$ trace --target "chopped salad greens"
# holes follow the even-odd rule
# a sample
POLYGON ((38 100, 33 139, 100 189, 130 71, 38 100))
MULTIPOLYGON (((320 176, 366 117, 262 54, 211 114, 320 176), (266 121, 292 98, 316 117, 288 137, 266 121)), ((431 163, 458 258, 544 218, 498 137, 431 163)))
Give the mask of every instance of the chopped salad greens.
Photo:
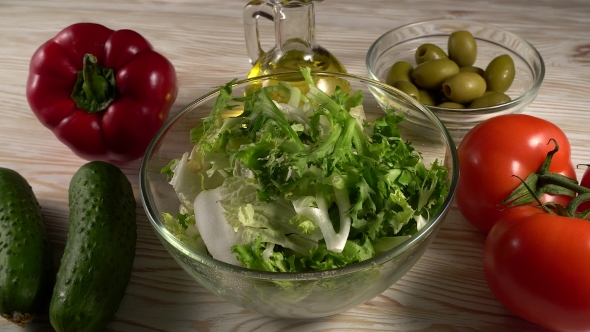
POLYGON ((302 72, 309 87, 306 94, 286 83, 255 89, 240 97, 232 97, 233 81, 223 86, 211 112, 200 125, 189 131, 194 148, 163 168, 181 203, 180 212, 176 215, 164 213, 165 225, 176 237, 189 246, 210 254, 213 258, 254 269, 279 272, 295 272, 332 269, 368 259, 397 246, 418 231, 441 206, 448 192, 447 169, 436 161, 426 168, 420 155, 410 143, 403 140, 397 125, 403 120, 403 113, 388 108, 383 116, 372 123, 366 123, 362 91, 350 94, 337 87, 332 97, 315 86, 309 68, 303 68, 302 72), (234 117, 226 117, 223 113, 243 107, 243 113, 234 117))

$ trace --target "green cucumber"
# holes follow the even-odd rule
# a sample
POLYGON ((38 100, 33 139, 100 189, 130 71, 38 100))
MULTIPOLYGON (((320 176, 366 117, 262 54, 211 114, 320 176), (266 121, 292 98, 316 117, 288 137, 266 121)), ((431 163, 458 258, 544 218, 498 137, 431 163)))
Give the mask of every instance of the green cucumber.
POLYGON ((35 314, 49 303, 54 280, 54 268, 51 244, 48 235, 43 219, 40 206, 29 183, 20 174, 13 170, 5 168, 0 168, 0 312, 4 318, 22 327, 34 318, 35 314))
POLYGON ((99 331, 105 328, 113 318, 125 293, 134 261, 136 240, 136 203, 131 184, 121 170, 112 164, 100 161, 93 161, 84 165, 74 174, 69 187, 69 207, 70 211, 68 232, 65 249, 57 275, 49 310, 50 323, 57 332, 70 332, 99 331))

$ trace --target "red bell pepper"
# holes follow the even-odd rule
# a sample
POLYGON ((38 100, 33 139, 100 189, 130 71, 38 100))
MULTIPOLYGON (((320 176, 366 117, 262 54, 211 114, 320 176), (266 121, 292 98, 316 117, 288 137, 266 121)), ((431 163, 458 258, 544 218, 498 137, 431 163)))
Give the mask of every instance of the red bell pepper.
POLYGON ((131 30, 112 30, 101 25, 92 23, 77 23, 64 29, 41 46, 32 56, 26 92, 30 107, 42 124, 53 131, 57 138, 70 148, 79 157, 89 160, 100 160, 118 163, 126 163, 142 156, 151 140, 167 119, 178 92, 176 74, 173 65, 162 55, 154 51, 150 43, 139 34, 131 30))

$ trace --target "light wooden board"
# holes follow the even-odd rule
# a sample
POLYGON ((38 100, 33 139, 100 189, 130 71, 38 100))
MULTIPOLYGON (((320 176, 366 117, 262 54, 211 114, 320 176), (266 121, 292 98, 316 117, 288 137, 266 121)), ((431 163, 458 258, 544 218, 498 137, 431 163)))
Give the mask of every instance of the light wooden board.
MULTIPOLYGON (((247 1, 191 0, 77 1, 1 0, 0 5, 0 166, 16 169, 31 183, 43 209, 58 260, 63 252, 67 227, 67 189, 71 176, 85 161, 76 157, 39 123, 28 107, 25 91, 29 60, 36 48, 69 24, 84 21, 101 23, 113 29, 129 28, 140 32, 176 66, 180 91, 172 112, 176 112, 198 96, 234 78, 243 78, 249 69, 242 27, 242 10, 247 1)), ((445 331, 544 331, 511 314, 493 296, 487 288, 482 271, 483 235, 466 222, 454 205, 433 245, 420 260, 400 281, 372 300, 342 314, 315 320, 290 320, 265 317, 242 309, 217 297, 192 280, 173 260, 158 241, 141 207, 137 191, 139 160, 122 167, 134 186, 138 204, 138 232, 137 255, 128 291, 108 331, 445 331)), ((336 55, 351 73, 366 76, 365 54, 372 42, 385 31, 410 22, 440 18, 476 20, 505 28, 522 36, 538 48, 546 63, 546 76, 538 97, 525 113, 552 121, 565 131, 572 145, 572 163, 590 163, 590 92, 590 3, 584 0, 540 1, 398 0, 328 0, 316 4, 316 37, 318 42, 336 55)), ((52 331, 45 313, 26 329, 30 331, 52 331)), ((23 330, 0 319, 0 331, 19 331, 23 330)))

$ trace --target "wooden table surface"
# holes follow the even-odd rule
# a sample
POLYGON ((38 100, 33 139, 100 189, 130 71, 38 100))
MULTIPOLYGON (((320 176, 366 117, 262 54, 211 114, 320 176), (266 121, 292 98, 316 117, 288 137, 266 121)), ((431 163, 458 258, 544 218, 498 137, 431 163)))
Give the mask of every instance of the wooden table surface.
MULTIPOLYGON (((0 166, 15 169, 29 181, 40 202, 49 230, 57 262, 63 253, 68 222, 67 191, 71 176, 86 161, 77 157, 34 117, 26 101, 25 90, 30 58, 37 47, 73 22, 92 21, 114 29, 130 28, 142 34, 175 65, 179 83, 179 95, 173 107, 172 114, 200 95, 235 78, 243 78, 250 69, 244 39, 242 11, 247 1, 195 0, 75 0, 0 0, 0 166)), ((490 293, 482 272, 483 235, 466 222, 454 205, 433 244, 415 266, 397 283, 375 298, 342 314, 315 320, 291 320, 265 317, 240 308, 217 297, 192 280, 174 261, 159 242, 147 219, 138 195, 139 160, 121 167, 133 184, 137 200, 138 226, 137 254, 127 292, 115 317, 106 329, 111 331, 314 331, 544 331, 540 328, 511 314, 490 293)), ((501 0, 497 1, 447 0, 328 0, 316 4, 316 40, 339 58, 350 73, 366 76, 365 54, 372 42, 383 33, 402 24, 438 18, 476 20, 508 29, 530 41, 544 57, 546 76, 537 98, 525 113, 549 120, 561 127, 571 141, 574 164, 588 163, 590 154, 590 3, 586 0, 501 0)), ((31 331, 52 331, 47 315, 42 313, 25 329, 31 331)), ((0 331, 23 331, 17 327, 0 318, 0 331)), ((584 170, 577 169, 578 179, 584 170)))

